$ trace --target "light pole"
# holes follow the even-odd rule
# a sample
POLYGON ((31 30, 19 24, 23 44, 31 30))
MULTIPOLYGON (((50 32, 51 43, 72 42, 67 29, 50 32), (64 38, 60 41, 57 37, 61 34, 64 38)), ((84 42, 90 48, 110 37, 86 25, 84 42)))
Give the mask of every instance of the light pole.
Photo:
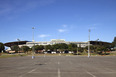
POLYGON ((18 43, 18 55, 20 52, 19 45, 20 39, 17 39, 18 43))
POLYGON ((33 33, 32 38, 33 45, 32 52, 32 59, 34 59, 35 58, 34 53, 35 52, 34 45, 35 47, 34 40, 34 29, 36 28, 32 27, 32 35, 33 33))
POLYGON ((90 56, 90 34, 91 30, 89 29, 88 41, 88 59, 90 56))
POLYGON ((97 47, 97 43, 99 39, 97 39, 96 41, 96 45, 97 47))

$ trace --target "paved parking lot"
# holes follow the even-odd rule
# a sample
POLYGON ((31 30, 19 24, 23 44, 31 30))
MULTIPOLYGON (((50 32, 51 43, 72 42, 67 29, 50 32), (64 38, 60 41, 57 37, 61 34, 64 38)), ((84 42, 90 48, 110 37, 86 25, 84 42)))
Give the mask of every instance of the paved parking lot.
POLYGON ((31 59, 31 56, 27 56, 25 57, 20 57, 4 58, 0 58, 0 77, 116 77, 116 56, 95 56, 88 58, 85 56, 36 56, 36 58, 35 59, 31 59))

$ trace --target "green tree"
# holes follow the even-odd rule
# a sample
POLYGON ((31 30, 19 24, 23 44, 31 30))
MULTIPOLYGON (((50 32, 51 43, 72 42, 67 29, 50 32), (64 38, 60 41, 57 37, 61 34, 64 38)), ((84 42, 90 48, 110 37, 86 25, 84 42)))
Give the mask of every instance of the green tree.
POLYGON ((116 46, 116 37, 114 37, 114 39, 112 43, 115 48, 116 46))
POLYGON ((43 50, 44 48, 43 44, 42 46, 41 44, 39 47, 39 50, 43 50))
POLYGON ((69 51, 73 51, 75 54, 77 51, 77 45, 76 44, 72 44, 72 43, 68 45, 68 49, 69 51))
POLYGON ((68 45, 64 43, 60 43, 62 44, 59 44, 60 49, 68 49, 68 45))
POLYGON ((19 50, 19 46, 17 45, 13 45, 12 47, 11 45, 11 50, 16 52, 16 54, 19 50))
POLYGON ((1 56, 1 52, 4 51, 5 48, 3 43, 0 42, 0 54, 1 56))
POLYGON ((106 51, 108 51, 108 48, 104 46, 98 46, 97 49, 97 53, 101 55, 103 55, 107 54, 106 51))
POLYGON ((22 45, 21 50, 26 53, 28 52, 30 48, 27 46, 23 46, 22 45))
POLYGON ((34 48, 35 52, 39 52, 37 51, 45 49, 44 48, 44 46, 42 45, 37 45, 33 46, 32 48, 32 50, 34 46, 34 48))
POLYGON ((59 49, 62 51, 60 52, 67 50, 68 49, 68 45, 64 43, 60 43, 62 44, 59 44, 59 49))
POLYGON ((57 49, 59 49, 59 44, 55 44, 51 46, 53 47, 53 48, 57 53, 57 49))
POLYGON ((78 52, 83 53, 84 52, 84 48, 78 47, 78 52))
POLYGON ((46 45, 45 48, 46 51, 51 50, 49 51, 53 51, 53 46, 51 45, 46 45))
POLYGON ((35 51, 38 52, 39 48, 40 50, 39 45, 36 45, 32 47, 33 50, 33 47, 35 51))

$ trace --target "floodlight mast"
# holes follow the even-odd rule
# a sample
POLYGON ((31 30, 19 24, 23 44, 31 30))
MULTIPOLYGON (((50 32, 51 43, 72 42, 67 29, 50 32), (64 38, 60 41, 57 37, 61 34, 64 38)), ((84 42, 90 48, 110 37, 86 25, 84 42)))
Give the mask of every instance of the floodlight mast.
POLYGON ((34 29, 36 28, 32 27, 32 31, 33 29, 32 33, 33 31, 32 35, 33 33, 32 38, 33 45, 32 52, 32 59, 34 59, 35 58, 34 53, 35 49, 34 48, 35 44, 34 43, 34 29))
MULTIPOLYGON (((19 45, 20 39, 17 39, 18 43, 18 47, 19 47, 19 45)), ((20 53, 20 49, 18 48, 18 55, 20 53)))
POLYGON ((88 41, 88 59, 90 56, 90 34, 91 30, 89 29, 88 41))
POLYGON ((20 41, 20 39, 16 39, 19 41, 20 41))
POLYGON ((36 28, 32 27, 33 32, 32 30, 33 33, 32 40, 34 43, 34 29, 36 28))

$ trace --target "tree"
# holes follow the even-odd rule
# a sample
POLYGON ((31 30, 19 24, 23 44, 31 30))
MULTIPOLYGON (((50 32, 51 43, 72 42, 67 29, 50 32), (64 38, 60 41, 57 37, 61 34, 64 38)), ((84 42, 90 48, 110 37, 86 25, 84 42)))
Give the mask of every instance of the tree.
POLYGON ((33 49, 33 47, 35 48, 34 49, 37 53, 39 50, 43 50, 44 48, 44 46, 42 45, 37 45, 33 46, 32 49, 33 49))
POLYGON ((46 51, 51 50, 49 51, 53 51, 53 46, 49 45, 46 45, 45 48, 46 51))
POLYGON ((97 49, 96 49, 98 54, 103 55, 108 53, 105 52, 109 50, 108 49, 106 46, 98 46, 97 49))
POLYGON ((78 52, 82 52, 80 53, 84 52, 84 48, 78 47, 78 52))
POLYGON ((51 46, 53 47, 53 49, 57 52, 58 47, 59 49, 59 44, 55 44, 51 46))
POLYGON ((64 43, 60 43, 62 44, 59 44, 59 49, 62 51, 64 51, 68 49, 68 45, 64 43))
POLYGON ((68 49, 72 51, 75 49, 73 48, 77 48, 77 45, 76 44, 72 44, 72 43, 68 45, 68 49))
POLYGON ((43 44, 42 46, 41 44, 39 47, 39 50, 43 50, 44 48, 43 44))
POLYGON ((76 44, 72 44, 72 43, 68 45, 68 49, 69 51, 73 51, 75 54, 77 51, 77 45, 76 44))
POLYGON ((62 44, 59 44, 59 48, 62 49, 67 49, 68 47, 68 45, 64 43, 60 43, 62 44))
POLYGON ((0 42, 0 54, 1 56, 1 52, 4 51, 5 48, 3 43, 0 42))
POLYGON ((112 43, 115 48, 116 46, 116 37, 114 37, 114 39, 112 43))
POLYGON ((34 47, 34 49, 37 53, 39 49, 39 45, 36 45, 31 48, 33 49, 34 47))
POLYGON ((13 45, 12 47, 11 45, 11 50, 16 52, 16 54, 19 50, 19 46, 17 45, 13 45))
POLYGON ((27 46, 23 46, 22 45, 21 50, 26 53, 28 52, 30 48, 27 46))

